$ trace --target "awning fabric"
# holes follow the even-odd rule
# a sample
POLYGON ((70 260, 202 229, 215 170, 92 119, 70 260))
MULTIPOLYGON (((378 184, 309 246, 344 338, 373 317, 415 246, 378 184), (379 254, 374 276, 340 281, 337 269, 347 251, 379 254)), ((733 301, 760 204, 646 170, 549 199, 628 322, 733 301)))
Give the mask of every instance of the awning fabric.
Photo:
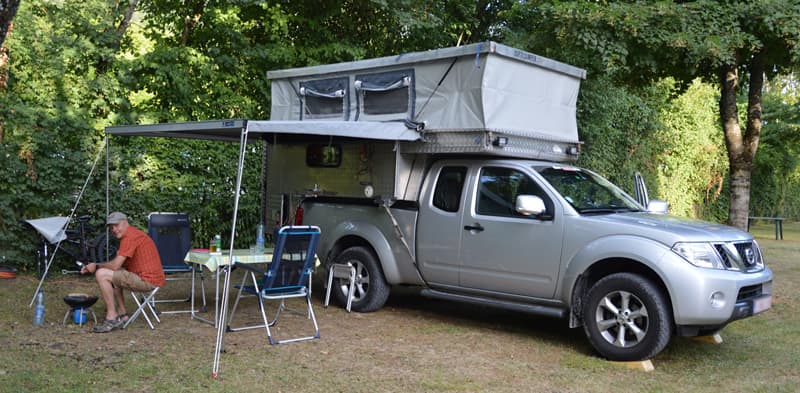
POLYGON ((293 121, 247 120, 239 119, 235 120, 219 120, 142 125, 114 126, 105 128, 108 135, 183 138, 216 140, 239 141, 242 130, 246 129, 253 138, 255 134, 280 135, 314 135, 396 141, 414 141, 420 139, 420 135, 417 131, 407 128, 403 122, 373 122, 361 121, 357 122, 339 121, 293 121))

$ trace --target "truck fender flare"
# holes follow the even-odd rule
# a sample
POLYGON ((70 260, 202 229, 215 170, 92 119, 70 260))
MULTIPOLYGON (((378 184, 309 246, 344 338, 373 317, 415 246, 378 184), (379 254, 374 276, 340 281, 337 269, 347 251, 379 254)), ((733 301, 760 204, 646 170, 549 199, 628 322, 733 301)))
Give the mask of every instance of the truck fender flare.
MULTIPOLYGON (((622 269, 627 271, 648 270, 654 273, 660 281, 658 285, 666 285, 663 269, 659 266, 665 253, 670 252, 668 247, 658 242, 642 237, 627 235, 614 235, 596 239, 582 247, 565 265, 562 269, 562 279, 555 297, 569 304, 571 311, 571 318, 575 316, 575 308, 580 308, 580 304, 575 304, 581 300, 577 295, 576 291, 586 290, 589 285, 587 271, 599 264, 611 261, 625 261, 626 268, 622 269)), ((672 295, 667 289, 667 297, 671 300, 672 295)))
MULTIPOLYGON (((333 245, 330 249, 337 254, 351 245, 353 238, 358 238, 362 240, 362 244, 369 246, 375 252, 380 264, 385 278, 388 283, 393 284, 400 282, 400 275, 397 265, 392 246, 378 227, 368 222, 348 220, 338 223, 330 232, 329 239, 333 239, 333 245), (344 238, 352 239, 346 244, 342 245, 344 238)), ((334 257, 337 255, 332 255, 329 257, 334 257)))

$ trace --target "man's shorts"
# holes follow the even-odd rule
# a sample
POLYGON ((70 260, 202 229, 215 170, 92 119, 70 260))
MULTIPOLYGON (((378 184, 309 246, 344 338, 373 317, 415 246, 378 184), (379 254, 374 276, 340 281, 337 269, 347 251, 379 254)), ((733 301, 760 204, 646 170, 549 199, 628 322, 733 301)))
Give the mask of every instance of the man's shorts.
POLYGON ((139 276, 124 269, 120 269, 114 272, 112 280, 113 285, 116 287, 122 288, 138 292, 145 292, 153 290, 156 286, 143 280, 139 276))

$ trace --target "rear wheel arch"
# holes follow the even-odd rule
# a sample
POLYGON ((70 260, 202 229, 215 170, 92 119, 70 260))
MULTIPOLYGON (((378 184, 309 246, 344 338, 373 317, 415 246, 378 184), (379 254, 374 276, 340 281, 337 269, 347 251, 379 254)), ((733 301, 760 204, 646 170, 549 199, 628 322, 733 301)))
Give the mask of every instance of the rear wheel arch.
MULTIPOLYGON (((352 309, 358 312, 369 312, 378 310, 383 306, 388 298, 391 287, 385 277, 378 257, 373 248, 367 242, 341 242, 342 246, 329 263, 348 264, 355 267, 356 277, 352 309)), ((349 286, 346 280, 337 278, 333 280, 331 291, 333 296, 339 304, 345 305, 349 286)))

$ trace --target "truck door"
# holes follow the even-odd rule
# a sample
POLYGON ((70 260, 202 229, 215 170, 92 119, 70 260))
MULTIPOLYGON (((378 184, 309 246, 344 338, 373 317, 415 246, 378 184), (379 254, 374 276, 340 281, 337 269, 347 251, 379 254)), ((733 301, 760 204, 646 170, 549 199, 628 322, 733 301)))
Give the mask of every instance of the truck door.
POLYGON ((554 203, 534 179, 519 168, 499 166, 481 166, 476 183, 471 186, 471 205, 463 210, 461 247, 460 287, 533 297, 550 298, 554 295, 559 269, 562 248, 563 222, 556 213, 554 203), (538 217, 523 216, 515 211, 516 196, 523 195, 539 195, 544 201, 548 212, 538 217))
POLYGON ((459 256, 461 237, 461 222, 464 205, 463 191, 468 169, 466 165, 449 165, 432 167, 429 181, 435 181, 433 187, 427 185, 421 199, 416 241, 418 262, 426 281, 430 284, 434 284, 454 286, 458 286, 459 256))

